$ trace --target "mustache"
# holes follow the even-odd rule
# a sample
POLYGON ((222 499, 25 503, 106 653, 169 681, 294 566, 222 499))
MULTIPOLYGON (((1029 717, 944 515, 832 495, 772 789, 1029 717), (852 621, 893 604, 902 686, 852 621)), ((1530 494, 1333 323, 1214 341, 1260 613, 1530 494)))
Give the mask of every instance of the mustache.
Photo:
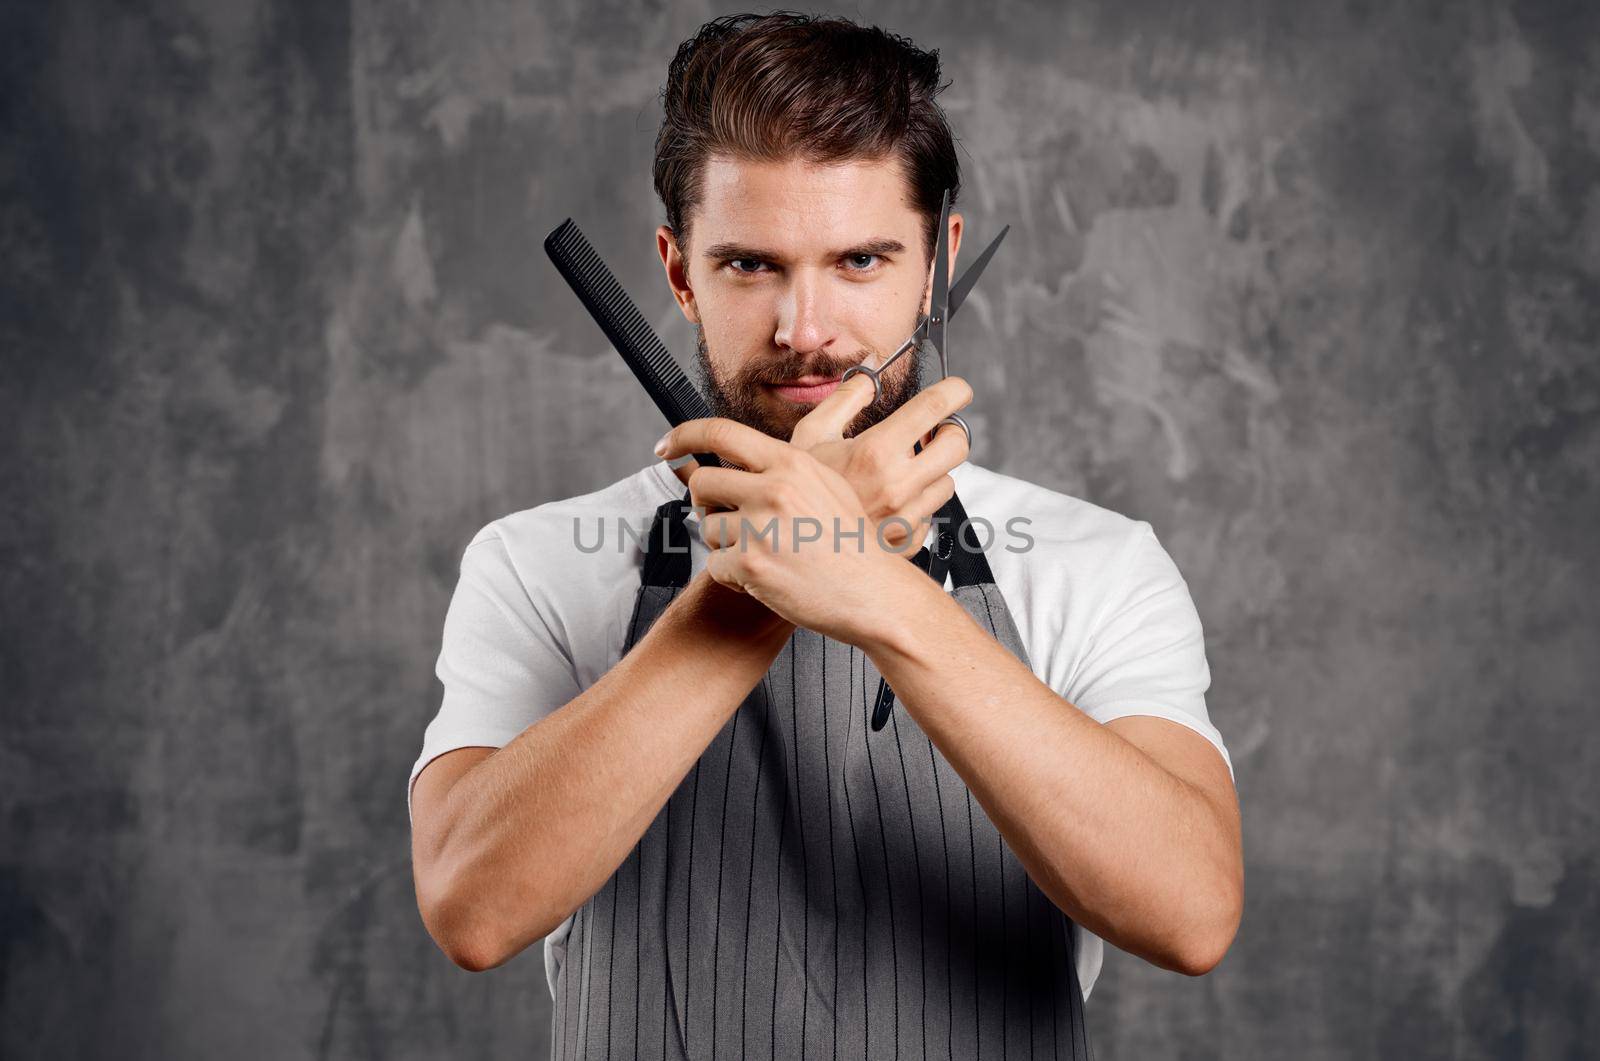
POLYGON ((736 376, 740 382, 751 383, 777 382, 808 376, 839 377, 850 367, 870 360, 872 352, 864 349, 851 356, 843 358, 791 353, 782 354, 740 366, 736 376))

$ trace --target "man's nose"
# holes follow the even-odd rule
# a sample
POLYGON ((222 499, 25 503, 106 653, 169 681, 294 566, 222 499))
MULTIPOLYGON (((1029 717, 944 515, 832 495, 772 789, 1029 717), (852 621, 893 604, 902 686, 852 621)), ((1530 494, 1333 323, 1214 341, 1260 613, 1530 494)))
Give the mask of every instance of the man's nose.
POLYGON ((774 338, 776 344, 799 353, 806 353, 825 348, 834 338, 834 307, 826 278, 807 270, 798 270, 780 298, 777 329, 774 338))

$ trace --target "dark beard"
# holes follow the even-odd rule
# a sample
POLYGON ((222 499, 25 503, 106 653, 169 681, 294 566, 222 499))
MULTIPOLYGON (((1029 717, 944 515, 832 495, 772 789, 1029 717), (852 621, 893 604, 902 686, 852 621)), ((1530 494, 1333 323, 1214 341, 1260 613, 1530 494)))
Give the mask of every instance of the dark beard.
MULTIPOLYGON (((742 366, 731 379, 719 380, 713 374, 702 326, 696 325, 696 367, 700 385, 715 415, 743 423, 773 437, 787 442, 795 424, 807 410, 797 405, 793 414, 774 416, 762 382, 810 375, 837 376, 850 366, 869 360, 866 351, 847 361, 823 360, 791 352, 776 360, 764 360, 742 366)), ((915 351, 908 351, 880 380, 882 394, 857 414, 843 434, 851 438, 885 419, 921 389, 915 351)))

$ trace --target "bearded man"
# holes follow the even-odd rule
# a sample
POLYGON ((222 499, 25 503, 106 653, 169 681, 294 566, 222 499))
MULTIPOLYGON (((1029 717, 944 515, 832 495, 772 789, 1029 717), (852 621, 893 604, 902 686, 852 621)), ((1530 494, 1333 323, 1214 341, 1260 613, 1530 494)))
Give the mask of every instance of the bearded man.
MULTIPOLYGON (((1184 581, 1148 523, 971 463, 965 430, 938 424, 972 399, 957 376, 923 387, 912 356, 885 370, 881 392, 849 366, 881 364, 927 312, 941 198, 961 185, 953 141, 940 107, 938 57, 877 28, 786 13, 718 18, 680 48, 669 68, 654 176, 667 216, 656 237, 666 281, 697 335, 699 376, 717 416, 677 426, 656 447, 661 460, 596 491, 494 519, 466 547, 437 665, 445 696, 425 735, 408 788, 418 906, 434 940, 463 969, 489 970, 541 939, 553 1004, 551 1056, 676 1057, 1091 1057, 1084 1009, 1107 941, 1162 968, 1200 976, 1222 960, 1242 916, 1243 872, 1231 760, 1203 702, 1209 678, 1201 625, 1184 581), (624 516, 650 528, 624 548, 592 547, 594 528, 624 516), (886 726, 868 724, 881 678, 896 695, 886 726), (933 517, 964 515, 953 552, 933 517), (711 451, 725 459, 715 468, 678 458, 711 451)), ((951 212, 946 233, 953 276, 963 217, 951 212)))

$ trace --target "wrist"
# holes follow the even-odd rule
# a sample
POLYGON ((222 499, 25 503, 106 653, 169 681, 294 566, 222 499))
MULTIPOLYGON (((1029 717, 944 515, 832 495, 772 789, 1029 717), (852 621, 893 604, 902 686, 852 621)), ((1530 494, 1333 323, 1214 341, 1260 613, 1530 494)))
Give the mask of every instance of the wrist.
POLYGON ((786 641, 795 629, 794 624, 776 613, 754 597, 719 583, 705 569, 692 578, 677 602, 684 611, 685 619, 702 627, 705 635, 721 640, 786 641))
POLYGON ((869 612, 871 622, 850 637, 850 642, 875 659, 891 656, 914 657, 922 651, 929 626, 928 621, 953 602, 944 589, 905 556, 886 553, 884 569, 877 598, 879 602, 869 612))

